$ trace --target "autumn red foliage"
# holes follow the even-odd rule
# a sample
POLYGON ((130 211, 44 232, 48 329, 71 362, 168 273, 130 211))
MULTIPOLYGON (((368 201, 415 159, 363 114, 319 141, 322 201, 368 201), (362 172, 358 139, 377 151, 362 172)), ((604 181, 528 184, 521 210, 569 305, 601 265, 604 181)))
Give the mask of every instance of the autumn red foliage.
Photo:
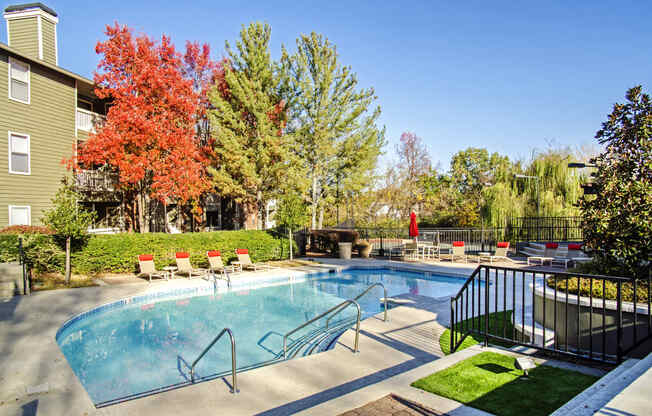
POLYGON ((97 86, 94 93, 101 99, 108 99, 112 103, 104 124, 79 149, 77 163, 87 166, 104 164, 119 174, 119 189, 124 190, 126 195, 133 195, 140 232, 148 231, 146 216, 148 215, 150 197, 165 203, 172 201, 185 204, 197 201, 208 188, 204 165, 205 157, 203 151, 206 137, 201 137, 197 128, 205 121, 206 91, 219 68, 210 61, 208 46, 189 42, 185 56, 178 53, 169 38, 164 35, 158 43, 143 35, 135 36, 130 28, 116 24, 106 27, 107 40, 97 43, 96 52, 102 56, 93 79, 97 86))

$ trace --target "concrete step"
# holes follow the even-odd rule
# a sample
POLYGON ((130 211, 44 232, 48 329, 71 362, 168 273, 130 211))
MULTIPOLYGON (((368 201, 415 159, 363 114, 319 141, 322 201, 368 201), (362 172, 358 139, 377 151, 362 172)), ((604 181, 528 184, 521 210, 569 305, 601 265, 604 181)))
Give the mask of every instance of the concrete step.
POLYGON ((539 250, 529 247, 525 247, 520 250, 520 252, 528 256, 543 256, 545 252, 545 250, 539 250))
POLYGON ((591 416, 604 406, 627 387, 652 367, 652 355, 647 356, 644 360, 630 359, 626 361, 606 375, 556 411, 551 416, 573 415, 574 416, 591 416))
POLYGON ((541 243, 529 242, 528 245, 531 248, 535 250, 539 250, 544 251, 546 247, 545 243, 541 243))

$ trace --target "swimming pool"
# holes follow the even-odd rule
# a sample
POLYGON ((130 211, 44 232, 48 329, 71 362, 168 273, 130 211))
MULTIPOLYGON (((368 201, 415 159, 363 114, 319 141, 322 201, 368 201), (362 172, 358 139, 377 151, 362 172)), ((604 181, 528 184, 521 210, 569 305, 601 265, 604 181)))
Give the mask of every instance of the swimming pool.
MULTIPOLYGON (((286 279, 280 283, 256 288, 236 288, 199 296, 170 298, 153 301, 151 297, 130 299, 96 309, 64 324, 57 334, 57 343, 96 407, 190 383, 190 365, 223 327, 231 327, 237 344, 238 371, 272 363, 282 358, 283 335, 301 324, 345 300, 354 298, 374 282, 384 283, 390 297, 406 293, 435 297, 452 295, 463 285, 465 278, 384 269, 368 270, 349 269, 338 273, 316 275, 297 280, 286 279)), ((196 379, 210 379, 230 371, 231 360, 228 336, 217 343, 196 367, 196 379)), ((381 312, 382 288, 376 288, 359 300, 364 317, 381 312)), ((293 335, 290 341, 324 326, 325 322, 320 321, 293 335)), ((349 308, 341 314, 343 320, 354 317, 355 308, 349 308)))

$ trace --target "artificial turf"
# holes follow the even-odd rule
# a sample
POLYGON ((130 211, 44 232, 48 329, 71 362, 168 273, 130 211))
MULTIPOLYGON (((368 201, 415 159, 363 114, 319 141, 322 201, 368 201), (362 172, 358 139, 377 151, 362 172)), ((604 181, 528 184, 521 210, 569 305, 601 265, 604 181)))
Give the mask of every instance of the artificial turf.
POLYGON ((414 382, 412 386, 462 403, 469 406, 501 416, 515 416, 519 415, 538 416, 548 415, 595 382, 599 378, 568 370, 539 364, 535 369, 530 370, 528 379, 521 379, 523 372, 514 367, 514 357, 491 352, 483 352, 460 362, 448 368, 414 382))
MULTIPOLYGON (((512 323, 512 310, 502 312, 489 313, 489 333, 500 336, 506 335, 506 337, 511 338, 514 330, 512 323)), ((485 322, 484 315, 467 320, 458 323, 458 328, 469 328, 474 327, 481 331, 483 330, 485 322)), ((484 341, 484 337, 478 334, 470 334, 464 340, 457 350, 459 351, 484 341)), ((446 329, 439 338, 440 348, 445 355, 450 354, 450 329, 446 329)), ((489 340, 493 344, 504 346, 510 348, 513 344, 501 341, 489 340)), ((461 333, 457 331, 458 335, 457 339, 461 339, 461 333)))

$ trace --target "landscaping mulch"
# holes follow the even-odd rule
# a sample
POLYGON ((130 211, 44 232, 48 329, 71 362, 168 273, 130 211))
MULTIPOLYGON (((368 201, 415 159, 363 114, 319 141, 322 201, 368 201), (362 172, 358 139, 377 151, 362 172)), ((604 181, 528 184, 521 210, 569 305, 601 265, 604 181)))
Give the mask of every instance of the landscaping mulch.
POLYGON ((444 416, 445 414, 434 411, 419 404, 395 395, 390 394, 363 406, 343 413, 339 416, 444 416))

